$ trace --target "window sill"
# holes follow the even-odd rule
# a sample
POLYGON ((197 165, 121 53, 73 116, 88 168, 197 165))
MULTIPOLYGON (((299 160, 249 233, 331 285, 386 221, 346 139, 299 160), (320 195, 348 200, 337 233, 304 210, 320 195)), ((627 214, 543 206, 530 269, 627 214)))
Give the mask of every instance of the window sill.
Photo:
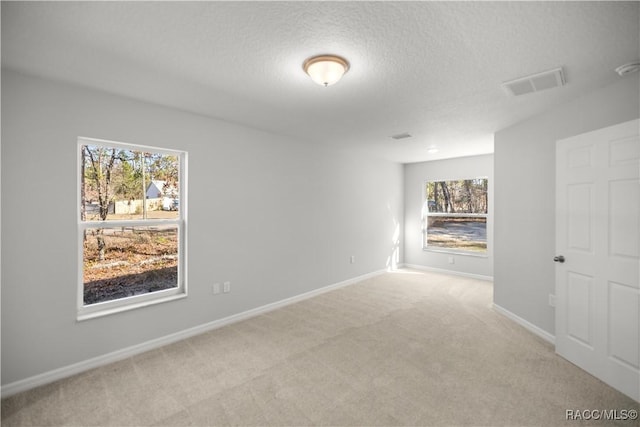
POLYGON ((158 304, 186 298, 187 294, 183 292, 183 293, 162 297, 114 307, 105 308, 101 310, 86 312, 81 309, 78 313, 77 320, 79 322, 91 319, 110 315, 122 312, 158 304))
POLYGON ((438 249, 424 248, 423 246, 423 251, 428 252, 445 254, 462 256, 466 256, 478 258, 489 258, 489 255, 485 253, 483 254, 466 251, 460 251, 444 249, 438 249))

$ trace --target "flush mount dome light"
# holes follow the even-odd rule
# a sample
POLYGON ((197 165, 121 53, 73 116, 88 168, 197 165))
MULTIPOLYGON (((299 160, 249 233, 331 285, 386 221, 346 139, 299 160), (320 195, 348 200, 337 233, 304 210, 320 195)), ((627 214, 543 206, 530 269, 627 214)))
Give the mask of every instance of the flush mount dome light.
POLYGON ((311 78, 315 82, 326 87, 327 86, 334 84, 341 79, 344 74, 349 70, 349 64, 347 60, 341 57, 334 55, 321 55, 307 59, 303 64, 303 69, 311 78))
POLYGON ((614 70, 621 76, 623 76, 637 72, 640 70, 640 61, 635 61, 618 67, 614 70))

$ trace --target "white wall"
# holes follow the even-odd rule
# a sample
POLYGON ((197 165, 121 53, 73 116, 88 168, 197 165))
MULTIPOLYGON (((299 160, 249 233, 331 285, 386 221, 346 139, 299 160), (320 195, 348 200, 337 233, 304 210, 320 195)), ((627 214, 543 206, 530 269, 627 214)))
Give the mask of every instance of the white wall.
POLYGON ((626 121, 640 117, 639 94, 639 78, 636 74, 540 115, 495 133, 495 233, 494 300, 496 304, 549 333, 555 335, 555 310, 548 305, 548 294, 555 294, 555 265, 552 260, 555 254, 555 146, 557 140, 626 121))
POLYGON ((493 155, 482 155, 469 157, 409 164, 405 165, 405 181, 404 197, 405 203, 404 258, 406 264, 424 267, 448 270, 454 272, 490 278, 493 274, 493 188, 494 184, 493 169, 493 155), (422 226, 421 219, 423 192, 423 188, 426 181, 440 180, 453 180, 488 176, 489 192, 489 214, 487 222, 487 240, 488 248, 486 257, 482 257, 466 255, 454 255, 422 250, 422 226), (449 264, 448 260, 450 256, 454 256, 454 264, 449 264))
POLYGON ((2 384, 8 384, 205 323, 387 267, 397 243, 392 240, 402 227, 403 197, 403 166, 328 150, 320 146, 200 116, 3 70, 2 79, 2 384), (76 209, 77 140, 81 136, 185 150, 189 152, 188 298, 82 322, 76 322, 77 264, 76 209), (212 296, 211 283, 230 280, 232 293, 212 296), (350 255, 356 256, 356 264, 349 264, 350 255))

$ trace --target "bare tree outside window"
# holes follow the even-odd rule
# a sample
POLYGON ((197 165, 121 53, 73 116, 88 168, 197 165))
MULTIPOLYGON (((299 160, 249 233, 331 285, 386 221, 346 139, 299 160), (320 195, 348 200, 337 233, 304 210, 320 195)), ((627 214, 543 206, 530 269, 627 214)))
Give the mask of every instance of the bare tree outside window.
POLYGON ((488 178, 477 178, 473 179, 442 181, 430 181, 425 183, 425 198, 423 206, 423 249, 482 254, 487 253, 487 232, 486 228, 488 211, 488 178))
POLYGON ((119 144, 115 145, 86 143, 80 145, 80 226, 82 245, 82 281, 84 306, 180 287, 179 273, 181 238, 183 223, 180 206, 180 153, 155 151, 119 144))

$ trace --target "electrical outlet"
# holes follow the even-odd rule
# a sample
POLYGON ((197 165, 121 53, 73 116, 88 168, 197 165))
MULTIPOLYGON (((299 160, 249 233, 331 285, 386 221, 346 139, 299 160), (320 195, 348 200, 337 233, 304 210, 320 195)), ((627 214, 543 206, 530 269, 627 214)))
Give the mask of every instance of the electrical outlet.
POLYGON ((556 296, 553 294, 549 294, 548 298, 548 302, 549 306, 554 307, 556 306, 556 296))
POLYGON ((213 294, 219 294, 221 292, 221 288, 220 283, 214 283, 212 288, 213 292, 213 294))
POLYGON ((229 281, 227 281, 223 283, 223 292, 225 293, 229 293, 230 291, 231 282, 229 281))
POLYGON ((448 263, 451 264, 455 264, 455 260, 453 256, 449 256, 448 259, 448 263))
POLYGON ((353 254, 350 258, 350 263, 353 264, 355 263, 355 257, 353 254))

